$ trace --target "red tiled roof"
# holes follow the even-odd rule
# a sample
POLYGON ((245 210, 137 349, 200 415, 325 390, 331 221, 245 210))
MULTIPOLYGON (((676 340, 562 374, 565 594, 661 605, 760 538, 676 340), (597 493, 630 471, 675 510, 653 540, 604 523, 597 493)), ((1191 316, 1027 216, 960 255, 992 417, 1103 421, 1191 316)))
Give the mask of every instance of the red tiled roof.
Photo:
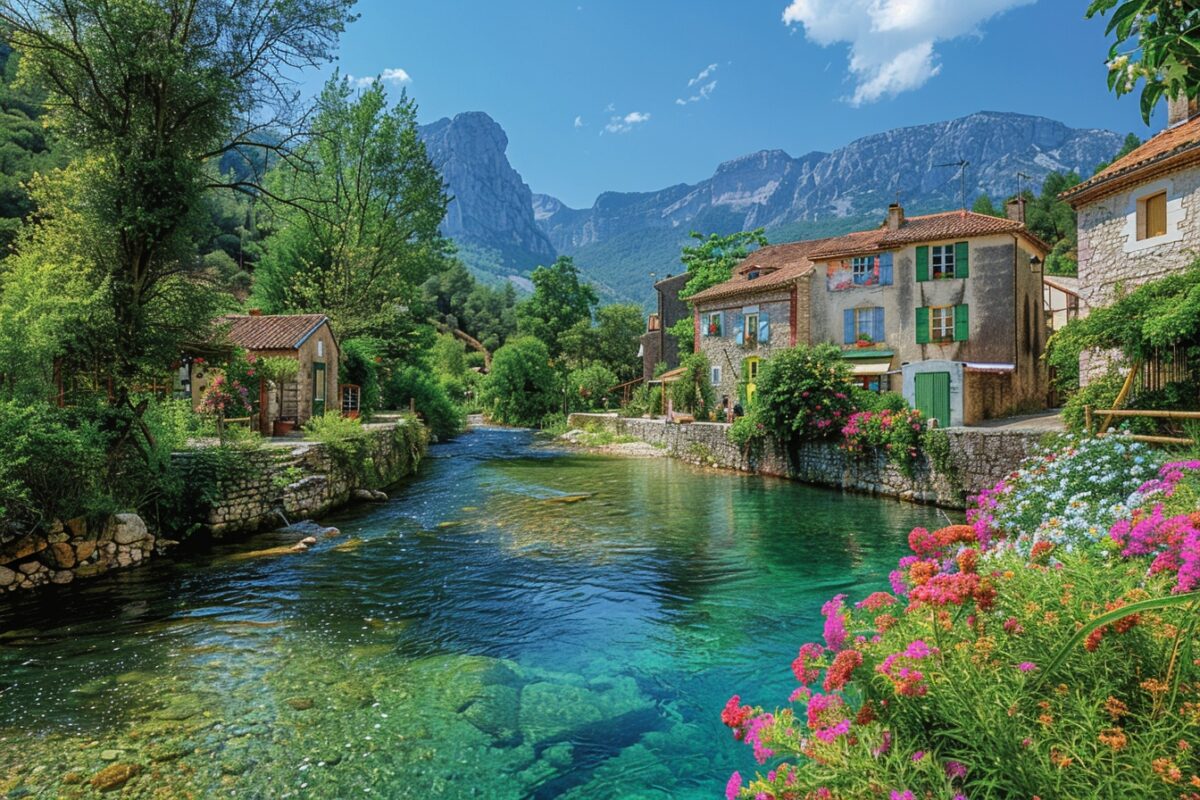
POLYGON ((734 276, 728 281, 708 288, 687 299, 695 303, 725 298, 747 293, 756 293, 785 286, 811 271, 814 263, 808 258, 810 252, 830 240, 819 239, 768 246, 751 253, 734 271, 734 276), (764 271, 757 278, 749 279, 746 275, 753 269, 764 271))
POLYGON ((891 230, 884 226, 874 230, 857 232, 830 240, 826 245, 810 253, 812 260, 823 260, 878 252, 918 243, 996 234, 1019 234, 1048 253, 1050 247, 1028 231, 1024 224, 1007 218, 996 217, 963 210, 907 217, 898 230, 891 230))
POLYGON ((1085 181, 1060 194, 1061 198, 1076 206, 1118 190, 1132 183, 1147 179, 1167 170, 1184 165, 1200 158, 1200 115, 1186 122, 1160 132, 1136 149, 1085 181))
POLYGON ((227 336, 232 343, 249 350, 270 350, 297 349, 309 335, 328 320, 327 316, 322 314, 299 314, 295 315, 230 315, 223 318, 222 322, 229 325, 227 336))

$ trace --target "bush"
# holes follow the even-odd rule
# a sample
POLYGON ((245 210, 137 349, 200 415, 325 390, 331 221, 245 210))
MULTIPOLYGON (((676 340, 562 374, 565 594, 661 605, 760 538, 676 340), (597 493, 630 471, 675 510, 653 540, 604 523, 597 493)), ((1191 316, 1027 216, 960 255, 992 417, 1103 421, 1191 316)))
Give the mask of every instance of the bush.
POLYGON ((729 440, 747 454, 759 450, 766 442, 768 431, 762 422, 756 409, 752 409, 749 413, 734 420, 728 431, 727 436, 729 440))
POLYGON ((865 390, 860 387, 854 387, 850 393, 853 405, 858 411, 870 411, 877 412, 886 410, 894 412, 901 412, 909 410, 910 406, 902 394, 895 392, 874 392, 865 390))
MULTIPOLYGON (((1065 404, 1061 415, 1069 431, 1078 434, 1084 432, 1085 422, 1085 406, 1096 408, 1111 408, 1125 380, 1125 376, 1113 369, 1103 376, 1091 381, 1072 395, 1065 404)), ((1094 425, 1099 425, 1104 420, 1094 420, 1094 425)))
POLYGON ((441 439, 453 437, 463 430, 465 423, 464 413, 450 398, 444 386, 425 370, 411 366, 395 370, 386 383, 385 398, 389 406, 400 409, 408 409, 411 402, 433 435, 441 439))
POLYGON ((763 364, 758 381, 755 405, 759 410, 761 420, 771 435, 782 442, 822 439, 839 434, 854 410, 850 395, 849 367, 836 346, 825 344, 812 347, 799 346, 774 356, 763 364))
MULTIPOLYGON (((380 407, 382 399, 378 360, 383 353, 374 340, 363 338, 355 338, 342 342, 339 376, 339 383, 359 385, 360 389, 360 414, 365 419, 369 419, 380 407)), ((341 398, 337 398, 340 410, 341 398)))
POLYGON ((491 371, 482 385, 481 399, 485 414, 491 419, 501 424, 533 426, 539 424, 546 415, 560 410, 561 395, 546 345, 534 337, 525 336, 511 340, 494 354, 491 371))
POLYGON ((697 419, 706 419, 715 406, 715 397, 710 378, 711 371, 708 359, 703 353, 693 353, 684 357, 681 362, 684 372, 677 380, 669 384, 673 409, 677 412, 685 412, 693 414, 697 419))
POLYGON ((633 417, 656 416, 662 414, 662 390, 661 385, 650 386, 646 384, 641 384, 633 392, 629 404, 620 412, 625 416, 633 417))
POLYGON ((1200 578, 1200 518, 1196 518, 1200 461, 1172 462, 1161 466, 1139 447, 1105 441, 1044 455, 995 488, 972 514, 973 524, 911 531, 907 555, 892 575, 892 593, 877 591, 851 604, 840 594, 822 607, 824 641, 802 645, 792 667, 799 684, 785 705, 770 713, 732 697, 720 717, 770 770, 746 781, 735 772, 726 791, 729 798, 841 798, 1114 797, 1173 798, 1190 796, 1184 787, 1200 769, 1194 744, 1200 732, 1200 671, 1194 658, 1200 578), (1049 528, 1031 529, 1026 501, 1072 510, 1072 492, 1089 484, 1092 521, 1105 530, 1097 539, 1086 528, 1065 536, 1049 528), (1150 476, 1127 497, 1132 476, 1107 478, 1124 466, 1150 476), (1108 528, 1095 513, 1124 505, 1108 528), (1093 462, 1101 481, 1087 480, 1093 462))
POLYGON ((568 376, 566 384, 566 397, 568 408, 572 411, 605 410, 609 408, 615 398, 610 391, 619 382, 617 376, 608 368, 600 364, 594 364, 572 371, 568 376))
POLYGON ((903 473, 911 477, 915 462, 921 450, 921 437, 926 425, 920 412, 913 410, 894 411, 885 408, 879 411, 860 411, 851 415, 846 425, 842 428, 843 448, 851 453, 862 454, 869 448, 876 449, 884 454, 889 461, 898 465, 903 473))

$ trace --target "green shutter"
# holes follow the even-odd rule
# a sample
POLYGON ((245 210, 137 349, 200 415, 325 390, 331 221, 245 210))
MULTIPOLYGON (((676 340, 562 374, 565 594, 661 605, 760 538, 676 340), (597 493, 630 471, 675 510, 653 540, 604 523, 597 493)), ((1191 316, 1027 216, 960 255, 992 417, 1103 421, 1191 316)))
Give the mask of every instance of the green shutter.
POLYGON ((929 246, 918 246, 916 249, 916 280, 920 282, 929 280, 929 246))
POLYGON ((969 333, 969 323, 968 306, 964 304, 960 305, 956 305, 954 309, 954 341, 967 341, 969 333))
POLYGON ((930 313, 928 307, 918 307, 916 310, 916 340, 918 344, 927 344, 930 340, 930 313))
POLYGON ((955 277, 959 279, 964 279, 969 277, 969 242, 959 242, 955 244, 955 277))

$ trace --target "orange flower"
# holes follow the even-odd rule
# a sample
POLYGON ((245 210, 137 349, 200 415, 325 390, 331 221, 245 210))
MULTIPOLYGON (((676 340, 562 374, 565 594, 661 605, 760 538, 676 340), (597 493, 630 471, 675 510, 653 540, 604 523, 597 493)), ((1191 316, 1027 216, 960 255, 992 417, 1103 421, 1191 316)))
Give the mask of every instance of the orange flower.
POLYGON ((1129 713, 1127 705, 1122 701, 1110 695, 1106 700, 1104 706, 1105 711, 1113 721, 1117 721, 1122 717, 1129 713))
POLYGON ((1101 743, 1110 747, 1114 750, 1122 750, 1128 743, 1127 736, 1120 727, 1102 730, 1098 737, 1101 743))
POLYGON ((1166 682, 1154 678, 1150 678, 1141 682, 1140 686, 1150 694, 1156 695, 1165 693, 1169 688, 1166 682))
POLYGON ((1170 759, 1166 758, 1159 758, 1152 761, 1151 765, 1154 772, 1162 777, 1165 782, 1172 783, 1178 783, 1182 778, 1182 772, 1178 766, 1170 759))

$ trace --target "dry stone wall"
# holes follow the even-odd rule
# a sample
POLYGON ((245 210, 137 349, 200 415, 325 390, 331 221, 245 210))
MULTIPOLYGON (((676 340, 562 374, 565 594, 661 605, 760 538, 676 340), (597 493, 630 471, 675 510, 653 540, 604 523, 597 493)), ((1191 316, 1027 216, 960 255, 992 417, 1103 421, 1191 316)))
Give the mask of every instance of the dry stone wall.
POLYGON ((573 414, 569 419, 569 427, 606 430, 663 448, 669 455, 692 463, 790 478, 813 484, 893 497, 962 510, 968 496, 995 485, 1034 451, 1043 434, 1036 432, 1021 432, 960 428, 944 429, 949 452, 937 467, 924 455, 918 461, 911 477, 905 474, 881 453, 851 454, 828 442, 802 444, 792 458, 768 445, 760 452, 745 452, 727 439, 729 425, 719 423, 669 424, 661 420, 624 418, 609 414, 573 414))

